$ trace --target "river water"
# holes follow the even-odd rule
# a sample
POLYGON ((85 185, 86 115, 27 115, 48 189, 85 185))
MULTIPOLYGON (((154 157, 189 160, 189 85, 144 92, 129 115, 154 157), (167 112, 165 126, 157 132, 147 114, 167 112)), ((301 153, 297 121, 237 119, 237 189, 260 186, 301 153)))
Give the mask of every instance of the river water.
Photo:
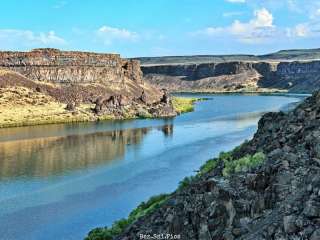
POLYGON ((206 160, 215 156, 221 151, 230 150, 246 139, 250 139, 257 128, 257 122, 263 113, 269 111, 277 111, 291 103, 302 100, 301 96, 290 95, 191 95, 195 97, 205 97, 211 100, 197 102, 194 112, 181 115, 173 119, 156 119, 53 125, 0 129, 0 240, 64 240, 83 239, 90 229, 100 226, 110 225, 113 221, 127 216, 129 212, 141 202, 156 194, 171 192, 176 188, 180 180, 194 173, 206 160))

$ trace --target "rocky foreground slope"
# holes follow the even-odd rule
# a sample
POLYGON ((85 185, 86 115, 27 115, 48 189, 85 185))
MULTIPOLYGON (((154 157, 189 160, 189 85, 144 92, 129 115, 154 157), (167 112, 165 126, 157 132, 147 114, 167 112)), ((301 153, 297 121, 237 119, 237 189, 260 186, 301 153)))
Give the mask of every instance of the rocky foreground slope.
MULTIPOLYGON (((153 208, 149 211, 150 203, 144 203, 131 213, 129 219, 138 214, 142 215, 126 227, 125 221, 120 222, 125 226, 120 232, 121 226, 119 222, 111 229, 118 234, 114 239, 131 240, 151 236, 168 236, 168 239, 176 239, 231 240, 236 239, 255 240, 284 239, 297 240, 303 239, 316 240, 320 239, 320 92, 316 92, 295 109, 287 113, 266 113, 259 122, 257 131, 252 140, 246 142, 229 153, 223 153, 217 158, 209 161, 201 168, 196 176, 188 178, 181 182, 179 189, 167 196, 159 198, 158 205, 154 205, 156 200, 152 199, 153 208)), ((104 229, 96 229, 90 233, 88 239, 111 239, 104 229)))
POLYGON ((167 116, 172 116, 176 114, 166 92, 158 89, 150 84, 143 81, 139 61, 122 59, 118 54, 103 54, 84 52, 62 51, 55 49, 36 49, 29 52, 0 52, 0 127, 56 122, 83 121, 91 121, 109 118, 154 117, 167 116))

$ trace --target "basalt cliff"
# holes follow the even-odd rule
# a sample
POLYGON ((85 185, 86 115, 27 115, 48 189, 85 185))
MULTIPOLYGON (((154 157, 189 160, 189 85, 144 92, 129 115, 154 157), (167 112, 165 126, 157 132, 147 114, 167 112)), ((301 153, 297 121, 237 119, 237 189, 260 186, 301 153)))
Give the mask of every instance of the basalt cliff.
POLYGON ((173 108, 169 97, 165 91, 160 90, 148 83, 143 81, 139 61, 122 59, 119 54, 101 54, 88 52, 62 51, 55 49, 36 49, 29 52, 0 52, 0 110, 1 114, 0 118, 1 126, 27 125, 35 123, 42 123, 86 120, 87 121, 112 118, 147 117, 172 116, 176 114, 173 108), (19 112, 21 116, 13 113, 19 112))
POLYGON ((142 62, 142 70, 147 81, 160 87, 169 89, 172 91, 205 91, 210 92, 273 91, 306 92, 309 93, 320 87, 320 72, 319 49, 312 49, 308 50, 293 50, 281 51, 277 53, 259 56, 248 55, 202 56, 139 58, 142 62))
POLYGON ((146 65, 141 68, 143 72, 146 80, 151 83, 161 87, 170 89, 172 91, 234 91, 260 91, 275 90, 295 92, 310 92, 320 87, 320 61, 305 61, 283 62, 255 62, 233 61, 231 62, 188 64, 156 65, 146 65))
POLYGON ((210 160, 200 168, 196 175, 183 180, 176 191, 168 195, 161 195, 142 204, 132 212, 127 220, 122 220, 115 223, 112 228, 99 228, 91 231, 87 239, 115 239, 128 240, 141 239, 230 240, 240 239, 247 240, 320 240, 320 92, 316 92, 293 110, 288 112, 270 113, 265 114, 258 123, 258 129, 253 138, 230 152, 221 153, 219 157, 210 160))

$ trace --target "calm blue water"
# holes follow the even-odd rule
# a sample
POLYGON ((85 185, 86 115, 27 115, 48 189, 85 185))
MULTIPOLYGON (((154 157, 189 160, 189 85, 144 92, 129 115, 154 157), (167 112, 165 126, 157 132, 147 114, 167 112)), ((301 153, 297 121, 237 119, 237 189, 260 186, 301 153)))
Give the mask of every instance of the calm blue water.
POLYGON ((200 95, 212 99, 197 103, 194 112, 181 115, 173 119, 119 121, 99 123, 69 124, 0 129, 0 240, 64 240, 82 239, 91 228, 109 225, 115 220, 124 217, 143 200, 147 200, 151 195, 173 191, 182 178, 192 174, 208 159, 217 155, 220 151, 229 150, 252 136, 256 129, 257 122, 263 112, 276 111, 289 104, 301 100, 299 96, 219 95, 200 95))

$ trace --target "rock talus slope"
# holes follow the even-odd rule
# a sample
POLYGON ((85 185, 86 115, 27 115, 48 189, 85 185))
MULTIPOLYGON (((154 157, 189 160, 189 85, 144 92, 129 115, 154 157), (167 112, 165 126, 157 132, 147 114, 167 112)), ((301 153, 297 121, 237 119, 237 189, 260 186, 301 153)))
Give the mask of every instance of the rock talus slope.
POLYGON ((282 240, 286 239, 291 240, 320 240, 320 92, 316 92, 296 108, 288 113, 266 113, 259 122, 257 131, 252 140, 246 142, 231 152, 228 157, 236 163, 244 157, 260 152, 264 153, 264 161, 255 167, 241 168, 236 171, 226 175, 227 161, 221 157, 216 159, 216 164, 208 171, 198 175, 186 186, 172 193, 167 201, 152 213, 140 218, 128 227, 117 239, 127 240, 140 239, 141 234, 175 234, 186 240, 196 239, 211 240, 231 240, 235 239, 252 240, 282 240))

